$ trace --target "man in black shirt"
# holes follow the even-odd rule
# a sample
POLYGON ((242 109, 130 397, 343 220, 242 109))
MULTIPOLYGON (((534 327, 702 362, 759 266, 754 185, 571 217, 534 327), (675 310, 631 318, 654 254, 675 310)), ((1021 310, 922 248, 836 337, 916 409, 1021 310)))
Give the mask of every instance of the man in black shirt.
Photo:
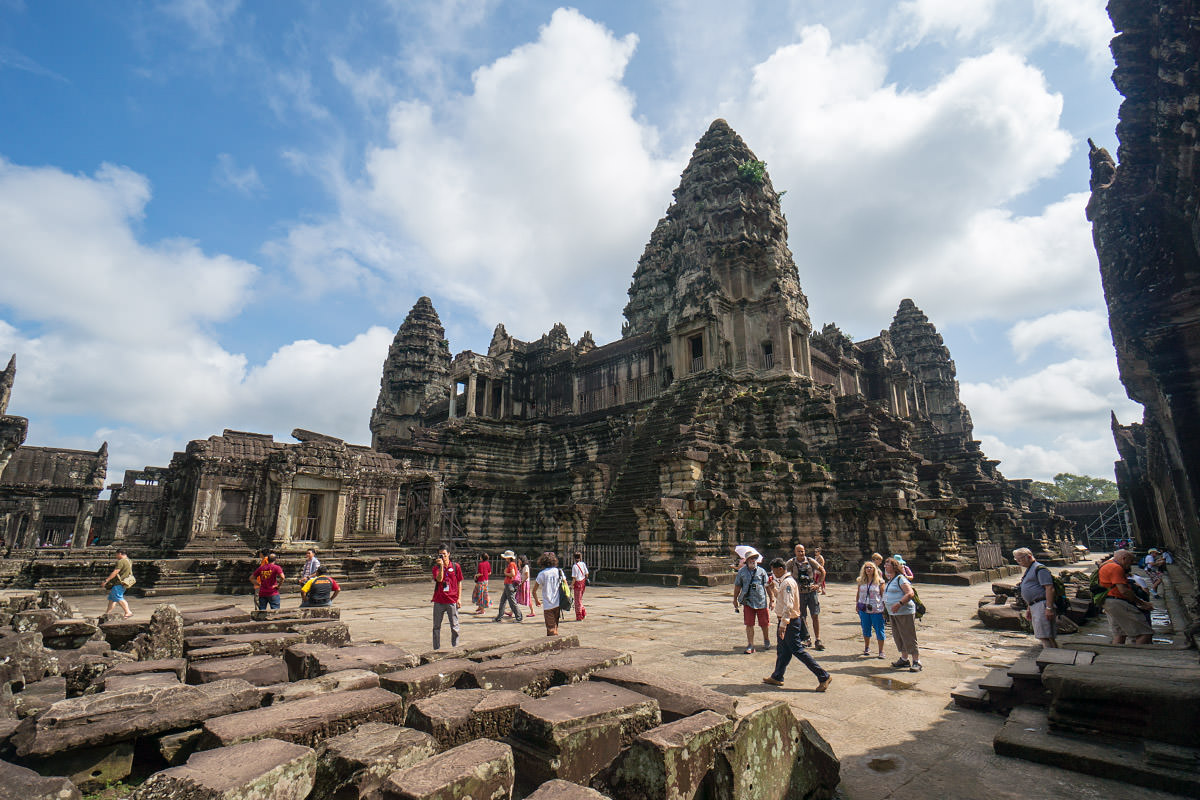
POLYGON ((340 587, 327 573, 327 569, 323 566, 317 568, 315 575, 305 583, 301 590, 302 596, 301 608, 331 606, 333 600, 340 592, 340 587))

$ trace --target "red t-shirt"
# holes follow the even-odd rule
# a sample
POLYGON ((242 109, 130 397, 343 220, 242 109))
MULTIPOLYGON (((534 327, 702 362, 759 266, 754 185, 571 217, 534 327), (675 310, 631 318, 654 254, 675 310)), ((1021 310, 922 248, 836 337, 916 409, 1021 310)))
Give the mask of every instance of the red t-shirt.
POLYGON ((442 579, 438 581, 438 574, 441 568, 436 563, 432 568, 431 573, 435 580, 433 603, 450 604, 455 604, 459 602, 460 591, 459 586, 463 579, 461 567, 457 562, 451 562, 442 579))
POLYGON ((505 568, 504 584, 513 584, 519 582, 519 575, 520 571, 515 562, 509 561, 505 568))
POLYGON ((267 597, 279 594, 278 588, 284 579, 284 573, 281 567, 273 563, 268 563, 260 566, 252 573, 252 578, 258 578, 259 582, 259 597, 267 597))
POLYGON ((1122 596, 1116 586, 1129 584, 1128 583, 1124 567, 1114 561, 1109 561, 1100 566, 1098 579, 1102 587, 1109 587, 1107 597, 1121 598, 1122 596))
POLYGON ((478 564, 477 569, 477 574, 476 581, 486 581, 490 579, 492 567, 489 561, 483 561, 478 564))

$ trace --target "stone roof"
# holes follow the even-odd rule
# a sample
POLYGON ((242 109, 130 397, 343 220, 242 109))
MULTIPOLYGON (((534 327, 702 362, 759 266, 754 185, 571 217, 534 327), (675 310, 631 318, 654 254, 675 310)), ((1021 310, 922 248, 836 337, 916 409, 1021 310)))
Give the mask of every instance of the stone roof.
POLYGON ((46 489, 79 489, 102 490, 107 464, 107 443, 96 451, 87 451, 45 447, 25 446, 18 448, 0 476, 0 486, 7 488, 46 489))

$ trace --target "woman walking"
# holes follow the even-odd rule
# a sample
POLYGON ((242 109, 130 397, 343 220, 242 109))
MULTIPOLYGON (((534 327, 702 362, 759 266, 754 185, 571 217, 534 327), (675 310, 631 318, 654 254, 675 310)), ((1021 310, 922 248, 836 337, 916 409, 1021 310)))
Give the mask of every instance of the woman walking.
POLYGON ((901 566, 894 557, 884 560, 884 573, 886 582, 884 590, 884 604, 891 618, 893 635, 900 655, 899 659, 891 664, 895 668, 918 672, 923 668, 919 658, 915 621, 916 605, 914 601, 915 592, 909 580, 904 576, 901 566))
POLYGON ((856 580, 857 585, 856 608, 859 616, 864 642, 863 656, 869 656, 872 630, 878 642, 877 659, 884 659, 884 606, 882 577, 873 562, 869 560, 863 562, 856 580))
POLYGON ((533 602, 531 592, 531 577, 529 559, 525 554, 518 557, 518 565, 520 569, 520 578, 521 582, 517 595, 517 605, 528 607, 528 613, 532 616, 534 612, 533 602))
POLYGON ((482 615, 490 604, 488 585, 491 572, 491 565, 486 553, 481 552, 474 581, 472 600, 476 606, 475 615, 482 615))
POLYGON ((538 559, 539 572, 532 587, 533 601, 535 605, 542 605, 547 636, 557 636, 561 610, 559 606, 564 575, 559 568, 556 554, 552 552, 544 552, 538 559), (542 598, 539 602, 539 592, 542 598))

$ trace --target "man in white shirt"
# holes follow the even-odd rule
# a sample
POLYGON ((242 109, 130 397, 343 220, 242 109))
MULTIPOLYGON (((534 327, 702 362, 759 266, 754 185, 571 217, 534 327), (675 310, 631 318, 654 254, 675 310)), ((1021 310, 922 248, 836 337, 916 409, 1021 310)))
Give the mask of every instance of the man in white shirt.
POLYGON ((586 613, 582 600, 589 575, 589 571, 581 552, 574 552, 574 563, 572 567, 572 592, 574 600, 576 622, 584 620, 586 613))
POLYGON ((821 667, 804 647, 803 642, 807 635, 802 616, 802 609, 799 589, 795 580, 789 572, 786 563, 781 559, 777 558, 772 561, 771 566, 777 587, 775 595, 775 613, 778 617, 777 634, 778 641, 776 666, 772 675, 763 679, 763 683, 782 687, 785 671, 792 657, 799 659, 817 678, 819 682, 816 692, 825 692, 833 677, 821 667))

